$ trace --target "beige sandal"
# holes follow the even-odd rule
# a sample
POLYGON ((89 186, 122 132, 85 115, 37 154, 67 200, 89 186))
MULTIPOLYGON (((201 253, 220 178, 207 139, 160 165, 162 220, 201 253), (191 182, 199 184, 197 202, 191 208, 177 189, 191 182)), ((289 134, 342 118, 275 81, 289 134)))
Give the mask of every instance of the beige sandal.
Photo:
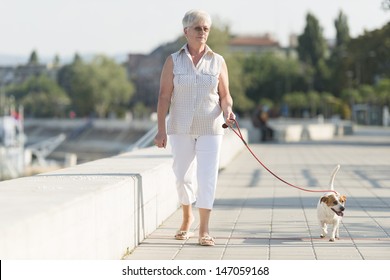
POLYGON ((193 236, 193 233, 188 231, 184 231, 178 230, 175 236, 176 241, 177 240, 186 240, 193 236))
POLYGON ((204 236, 200 238, 199 239, 199 244, 202 246, 213 246, 215 245, 215 241, 214 238, 208 235, 207 235, 205 236, 204 236))

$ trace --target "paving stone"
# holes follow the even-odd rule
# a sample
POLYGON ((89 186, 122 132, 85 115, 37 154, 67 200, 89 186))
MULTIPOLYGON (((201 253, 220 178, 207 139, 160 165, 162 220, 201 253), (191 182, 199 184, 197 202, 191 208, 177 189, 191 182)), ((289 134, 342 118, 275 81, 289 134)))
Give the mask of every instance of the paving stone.
POLYGON ((355 135, 338 138, 332 141, 318 143, 312 142, 292 144, 269 143, 265 144, 249 144, 253 151, 272 171, 291 183, 313 190, 323 190, 328 188, 329 177, 336 164, 342 165, 335 179, 336 190, 347 195, 346 211, 340 226, 340 239, 330 243, 328 238, 320 238, 320 228, 317 220, 316 207, 318 200, 322 193, 304 192, 286 185, 275 178, 260 166, 258 162, 245 149, 220 173, 215 203, 210 222, 210 234, 216 237, 217 246, 213 247, 204 247, 197 245, 199 220, 195 209, 195 221, 192 227, 195 236, 186 241, 175 241, 173 236, 181 222, 181 208, 176 212, 138 246, 126 259, 227 260, 351 260, 385 260, 390 258, 390 130, 358 130, 355 135))

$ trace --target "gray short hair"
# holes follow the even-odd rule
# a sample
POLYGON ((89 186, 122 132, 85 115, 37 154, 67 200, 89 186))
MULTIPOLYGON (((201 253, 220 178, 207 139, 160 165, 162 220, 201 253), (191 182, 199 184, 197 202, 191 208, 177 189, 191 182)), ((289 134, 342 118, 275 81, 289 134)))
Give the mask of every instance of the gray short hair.
POLYGON ((189 10, 185 15, 182 21, 183 27, 184 28, 186 28, 195 24, 199 22, 204 22, 211 27, 212 21, 210 16, 207 12, 200 10, 189 10))

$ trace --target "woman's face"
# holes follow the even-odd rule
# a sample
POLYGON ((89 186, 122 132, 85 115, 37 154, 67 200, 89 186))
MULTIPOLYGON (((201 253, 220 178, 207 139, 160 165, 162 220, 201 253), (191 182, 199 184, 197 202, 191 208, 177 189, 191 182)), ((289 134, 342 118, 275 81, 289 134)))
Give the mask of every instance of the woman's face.
POLYGON ((184 31, 187 39, 189 43, 198 43, 205 44, 208 38, 208 37, 210 30, 210 26, 205 23, 207 22, 199 22, 195 24, 186 28, 185 29, 184 31))

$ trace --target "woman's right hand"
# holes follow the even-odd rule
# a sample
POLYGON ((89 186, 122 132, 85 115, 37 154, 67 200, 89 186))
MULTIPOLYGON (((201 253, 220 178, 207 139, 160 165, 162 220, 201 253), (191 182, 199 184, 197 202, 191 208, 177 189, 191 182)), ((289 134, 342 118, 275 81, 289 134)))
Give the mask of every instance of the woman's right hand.
POLYGON ((164 132, 158 132, 154 140, 154 144, 159 148, 166 148, 167 142, 167 134, 164 132))

